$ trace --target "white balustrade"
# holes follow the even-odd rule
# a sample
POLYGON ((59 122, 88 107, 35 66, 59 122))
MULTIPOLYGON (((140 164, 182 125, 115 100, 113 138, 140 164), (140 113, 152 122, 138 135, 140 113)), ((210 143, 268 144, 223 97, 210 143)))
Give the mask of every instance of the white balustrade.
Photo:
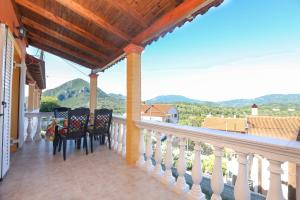
POLYGON ((189 187, 186 182, 184 176, 186 172, 186 167, 185 154, 186 142, 185 138, 180 138, 179 147, 180 152, 179 153, 178 165, 177 167, 178 175, 177 180, 175 184, 173 189, 176 193, 181 194, 182 194, 188 191, 189 187))
POLYGON ((222 200, 221 195, 222 191, 223 193, 224 185, 223 179, 222 164, 222 148, 215 146, 214 152, 215 158, 214 162, 213 173, 211 179, 211 186, 213 193, 211 200, 222 200))
POLYGON ((191 189, 188 194, 188 199, 193 200, 206 200, 205 194, 203 193, 201 188, 200 185, 201 182, 203 177, 202 170, 201 153, 200 154, 201 148, 200 142, 196 142, 195 145, 194 149, 195 153, 194 160, 192 168, 192 176, 193 184, 191 189))
POLYGON ((238 174, 234 189, 234 195, 236 200, 250 200, 250 191, 248 183, 248 174, 249 176, 248 169, 248 165, 247 154, 243 153, 238 153, 238 159, 239 165, 238 174))
POLYGON ((47 119, 47 123, 50 123, 52 116, 53 118, 53 113, 51 112, 28 112, 30 113, 25 113, 25 118, 27 118, 27 135, 25 141, 29 142, 33 141, 33 140, 37 142, 41 140, 42 121, 42 117, 43 118, 47 119), (34 137, 33 135, 34 128, 36 128, 35 130, 34 137))
POLYGON ((155 159, 156 163, 155 168, 153 172, 153 176, 159 179, 162 177, 163 173, 162 166, 161 168, 162 157, 161 140, 161 136, 160 132, 157 132, 156 135, 156 142, 155 155, 155 159))
POLYGON ((122 141, 122 157, 125 158, 126 156, 126 125, 124 122, 123 126, 123 130, 122 141))
POLYGON ((138 164, 136 165, 142 168, 145 168, 145 157, 144 159, 145 149, 144 135, 144 131, 146 130, 142 129, 141 129, 140 133, 139 144, 139 158, 136 164, 138 164))
POLYGON ((152 156, 153 152, 152 147, 152 132, 151 130, 147 130, 146 137, 146 169, 149 174, 151 174, 151 173, 154 169, 154 167, 152 163, 152 156))
POLYGON ((124 130, 123 127, 125 125, 121 124, 118 124, 119 129, 118 130, 119 134, 118 135, 118 142, 117 153, 121 155, 122 153, 122 138, 124 134, 123 131, 124 130))
POLYGON ((117 122, 114 122, 114 141, 113 150, 117 152, 118 146, 118 140, 119 130, 119 126, 117 122))
POLYGON ((39 142, 41 139, 41 116, 37 116, 37 124, 36 131, 35 135, 33 139, 35 140, 33 141, 39 142))
MULTIPOLYGON (((114 125, 115 127, 114 121, 112 121, 111 126, 111 139, 110 137, 111 144, 111 148, 114 149, 114 140, 115 130, 114 125)), ((109 144, 107 141, 107 146, 109 146, 109 144)))
POLYGON ((32 134, 32 117, 31 116, 27 116, 27 135, 25 141, 27 142, 31 142, 33 140, 32 137, 31 132, 32 134))
POLYGON ((166 153, 165 164, 165 168, 166 168, 161 180, 162 180, 163 183, 169 186, 171 186, 175 183, 175 179, 173 175, 172 174, 173 161, 173 157, 172 150, 173 152, 172 143, 173 139, 172 135, 167 135, 167 146, 166 153))
POLYGON ((281 166, 282 162, 274 160, 269 160, 270 164, 269 168, 270 174, 270 185, 266 200, 282 200, 284 199, 283 196, 281 182, 281 175, 283 172, 281 168, 281 166))

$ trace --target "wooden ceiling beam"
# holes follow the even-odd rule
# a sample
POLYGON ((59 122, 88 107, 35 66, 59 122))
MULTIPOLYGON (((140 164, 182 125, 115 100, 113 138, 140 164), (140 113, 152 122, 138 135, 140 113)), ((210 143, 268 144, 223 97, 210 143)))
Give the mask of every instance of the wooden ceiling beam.
POLYGON ((126 33, 120 30, 114 26, 109 23, 108 21, 101 17, 95 14, 88 9, 84 7, 80 4, 76 2, 73 0, 56 0, 56 1, 65 7, 71 10, 82 17, 83 17, 88 20, 89 20, 105 30, 112 33, 117 36, 127 41, 131 41, 131 37, 126 33))
POLYGON ((133 8, 125 1, 115 0, 108 0, 107 2, 112 6, 121 11, 121 12, 135 20, 136 23, 140 25, 140 26, 144 28, 148 27, 148 23, 147 23, 145 18, 138 12, 133 8))
POLYGON ((85 51, 89 54, 91 55, 95 55, 101 58, 104 58, 104 60, 107 60, 109 57, 102 53, 92 48, 86 46, 79 42, 61 34, 60 33, 48 28, 48 27, 42 25, 28 18, 24 17, 22 20, 23 24, 24 24, 29 27, 33 28, 50 36, 50 37, 54 37, 56 39, 69 44, 70 45, 76 48, 81 49, 85 51))
POLYGON ((49 46, 40 43, 36 41, 31 41, 30 45, 42 50, 47 51, 47 52, 62 58, 73 62, 75 63, 91 69, 93 69, 96 67, 92 64, 88 63, 85 61, 77 58, 71 55, 65 54, 67 53, 51 48, 53 47, 47 47, 49 46))
MULTIPOLYGON (((185 1, 167 13, 157 20, 149 27, 135 37, 133 38, 132 42, 138 44, 144 44, 148 41, 156 37, 157 37, 164 32, 175 26, 179 23, 190 17, 195 13, 201 9, 204 8, 211 3, 213 3, 217 1, 215 0, 187 0, 189 1, 185 1)), ((218 0, 221 1, 223 0, 218 0)))
POLYGON ((104 65, 103 64, 103 63, 98 61, 98 60, 92 58, 76 51, 65 47, 64 45, 48 40, 47 39, 42 37, 35 33, 30 32, 28 35, 30 39, 34 40, 51 47, 55 49, 57 49, 66 52, 66 53, 74 56, 75 57, 82 58, 80 59, 85 60, 95 65, 95 67, 104 65))
POLYGON ((29 10, 57 24, 70 31, 75 33, 80 36, 89 40, 101 46, 114 51, 118 49, 118 48, 113 45, 113 44, 98 37, 92 34, 88 31, 83 29, 76 25, 50 12, 43 8, 28 0, 15 0, 16 3, 21 6, 24 7, 29 10))

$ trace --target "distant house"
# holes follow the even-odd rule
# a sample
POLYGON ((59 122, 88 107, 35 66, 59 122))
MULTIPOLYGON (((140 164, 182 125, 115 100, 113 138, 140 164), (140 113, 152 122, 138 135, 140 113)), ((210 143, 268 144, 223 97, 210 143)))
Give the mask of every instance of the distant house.
MULTIPOLYGON (((257 116, 258 112, 256 104, 255 106, 252 106, 252 115, 245 118, 232 118, 214 117, 210 116, 206 118, 202 124, 202 127, 207 128, 226 131, 235 132, 273 138, 287 140, 300 141, 300 117, 257 116)), ((269 187, 269 181, 268 183, 269 174, 268 169, 269 163, 266 158, 254 155, 249 157, 250 172, 249 175, 252 182, 253 180, 253 187, 255 192, 259 192, 265 194, 269 187)), ((283 186, 283 192, 285 198, 293 199, 294 193, 296 172, 296 165, 292 163, 284 163, 282 166, 284 172, 282 178, 285 183, 283 186)), ((233 166, 230 168, 234 174, 238 166, 233 166)), ((237 165, 236 161, 233 165, 237 165)))
POLYGON ((142 104, 141 109, 141 115, 142 119, 148 120, 152 120, 156 121, 172 123, 178 123, 179 117, 178 111, 176 107, 176 106, 169 104, 142 104))

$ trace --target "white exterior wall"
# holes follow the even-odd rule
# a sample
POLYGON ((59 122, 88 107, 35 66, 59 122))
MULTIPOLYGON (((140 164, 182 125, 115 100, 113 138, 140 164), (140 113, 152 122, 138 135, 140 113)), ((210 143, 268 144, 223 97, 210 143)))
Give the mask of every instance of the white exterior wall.
POLYGON ((168 118, 168 122, 171 123, 178 123, 179 119, 179 115, 177 109, 174 107, 172 108, 168 111, 168 115, 166 121, 168 118), (176 118, 175 116, 176 114, 176 118))

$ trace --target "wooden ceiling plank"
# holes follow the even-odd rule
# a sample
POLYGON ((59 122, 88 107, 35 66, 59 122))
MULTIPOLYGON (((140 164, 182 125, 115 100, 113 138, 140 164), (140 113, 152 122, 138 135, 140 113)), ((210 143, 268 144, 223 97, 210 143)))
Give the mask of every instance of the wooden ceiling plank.
POLYGON ((41 43, 43 43, 55 49, 58 49, 68 53, 69 54, 87 61, 92 62, 90 63, 95 64, 95 68, 96 67, 102 66, 103 63, 96 60, 88 56, 84 55, 83 54, 68 48, 60 44, 53 42, 42 37, 35 33, 30 32, 28 36, 29 36, 29 38, 33 40, 38 41, 41 43))
POLYGON ((43 17, 57 24, 58 24, 64 28, 79 35, 80 36, 89 40, 96 43, 101 46, 114 51, 118 49, 117 47, 116 47, 111 43, 100 38, 81 28, 70 22, 65 20, 61 17, 57 16, 41 7, 32 2, 28 0, 15 0, 16 3, 21 6, 26 8, 33 12, 34 12, 43 17))
POLYGON ((58 50, 52 49, 52 48, 47 46, 44 44, 38 43, 40 42, 33 41, 30 45, 40 49, 48 52, 52 54, 67 60, 69 60, 77 64, 87 67, 94 70, 95 66, 91 64, 79 59, 78 61, 77 57, 75 60, 75 57, 71 56, 64 52, 62 52, 58 50))
POLYGON ((24 17, 23 19, 22 17, 22 23, 26 25, 42 32, 63 42, 67 43, 76 48, 77 48, 81 49, 85 51, 89 54, 91 55, 95 55, 101 58, 104 58, 104 60, 107 60, 109 57, 102 53, 96 50, 86 46, 79 42, 61 34, 60 33, 53 30, 36 22, 28 18, 24 17))
POLYGON ((131 37, 126 33, 120 30, 114 26, 112 25, 103 18, 95 14, 88 9, 84 7, 80 4, 76 2, 73 0, 56 0, 56 2, 60 3, 60 4, 76 13, 77 14, 91 21, 96 24, 100 27, 107 31, 112 33, 117 36, 127 41, 131 41, 131 37))
POLYGON ((187 18, 191 17, 195 12, 206 6, 210 3, 216 2, 216 0, 187 0, 189 1, 185 1, 172 10, 167 13, 157 20, 149 27, 132 39, 133 43, 140 44, 144 44, 148 41, 158 36, 162 33, 166 31, 170 28, 181 22, 187 18))
POLYGON ((126 1, 114 0, 108 0, 107 2, 113 6, 117 9, 121 11, 121 12, 135 20, 135 22, 144 28, 148 27, 148 23, 147 23, 145 18, 138 12, 128 4, 127 5, 126 1))

